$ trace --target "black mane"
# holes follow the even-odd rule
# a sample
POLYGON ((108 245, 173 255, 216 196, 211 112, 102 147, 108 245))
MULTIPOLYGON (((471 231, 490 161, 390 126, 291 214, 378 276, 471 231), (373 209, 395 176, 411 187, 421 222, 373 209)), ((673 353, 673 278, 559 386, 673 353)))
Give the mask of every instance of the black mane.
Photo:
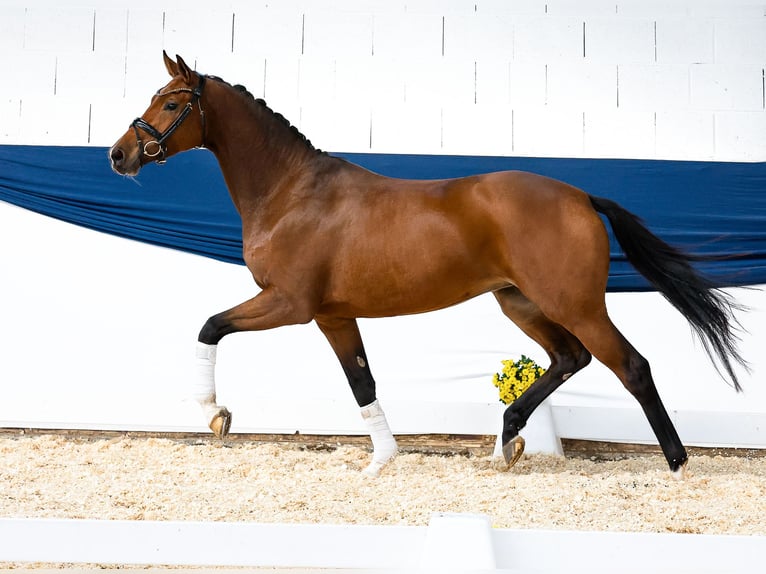
POLYGON ((258 105, 286 127, 306 145, 310 149, 319 153, 323 153, 321 149, 316 148, 306 136, 298 130, 298 128, 291 124, 289 120, 280 113, 273 110, 267 105, 264 99, 260 98, 255 98, 251 92, 243 85, 239 84, 232 85, 225 81, 220 77, 207 75, 208 79, 216 81, 232 88, 250 101, 258 105))

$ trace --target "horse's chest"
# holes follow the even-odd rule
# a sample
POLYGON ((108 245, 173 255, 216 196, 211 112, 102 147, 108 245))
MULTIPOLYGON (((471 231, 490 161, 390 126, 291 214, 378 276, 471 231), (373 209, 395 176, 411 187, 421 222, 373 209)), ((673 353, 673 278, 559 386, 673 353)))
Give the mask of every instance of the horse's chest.
POLYGON ((243 258, 255 281, 262 288, 271 285, 275 285, 289 291, 291 285, 304 282, 314 275, 312 271, 314 267, 315 258, 308 254, 304 246, 296 244, 291 245, 283 241, 270 240, 244 246, 243 258))

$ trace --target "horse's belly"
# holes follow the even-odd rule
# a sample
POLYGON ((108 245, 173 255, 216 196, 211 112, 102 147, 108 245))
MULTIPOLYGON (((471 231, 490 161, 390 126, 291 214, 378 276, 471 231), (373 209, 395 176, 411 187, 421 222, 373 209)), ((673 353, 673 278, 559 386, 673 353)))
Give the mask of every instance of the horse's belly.
POLYGON ((323 314, 351 317, 383 317, 421 313, 449 307, 479 295, 508 285, 509 281, 496 278, 485 278, 468 281, 463 277, 458 280, 444 277, 434 278, 428 281, 404 283, 400 281, 381 279, 367 281, 354 286, 325 299, 321 310, 323 314))

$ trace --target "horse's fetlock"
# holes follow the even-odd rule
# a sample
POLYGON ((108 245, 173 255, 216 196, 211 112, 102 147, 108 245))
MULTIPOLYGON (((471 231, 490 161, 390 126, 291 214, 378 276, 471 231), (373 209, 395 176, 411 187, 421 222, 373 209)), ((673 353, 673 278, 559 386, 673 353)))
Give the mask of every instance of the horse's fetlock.
POLYGON ((519 434, 520 430, 524 428, 526 421, 522 420, 521 416, 513 410, 513 406, 509 406, 503 414, 503 427, 502 438, 503 444, 507 444, 511 440, 519 434))

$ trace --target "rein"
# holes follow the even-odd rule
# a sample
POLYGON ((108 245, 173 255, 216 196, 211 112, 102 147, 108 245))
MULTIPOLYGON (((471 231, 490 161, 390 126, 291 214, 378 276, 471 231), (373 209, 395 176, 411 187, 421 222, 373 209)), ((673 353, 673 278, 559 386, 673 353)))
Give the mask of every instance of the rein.
POLYGON ((136 118, 131 125, 134 130, 138 146, 144 155, 150 158, 158 158, 154 160, 159 164, 165 164, 166 142, 184 121, 192 110, 194 104, 198 103, 202 125, 202 143, 200 147, 204 147, 205 121, 205 114, 199 102, 205 85, 206 76, 200 74, 198 84, 195 89, 185 88, 172 89, 166 92, 157 91, 157 96, 163 96, 175 93, 187 92, 193 95, 176 118, 163 133, 140 117, 136 118), (141 139, 139 129, 143 130, 154 139, 145 143, 141 139))

